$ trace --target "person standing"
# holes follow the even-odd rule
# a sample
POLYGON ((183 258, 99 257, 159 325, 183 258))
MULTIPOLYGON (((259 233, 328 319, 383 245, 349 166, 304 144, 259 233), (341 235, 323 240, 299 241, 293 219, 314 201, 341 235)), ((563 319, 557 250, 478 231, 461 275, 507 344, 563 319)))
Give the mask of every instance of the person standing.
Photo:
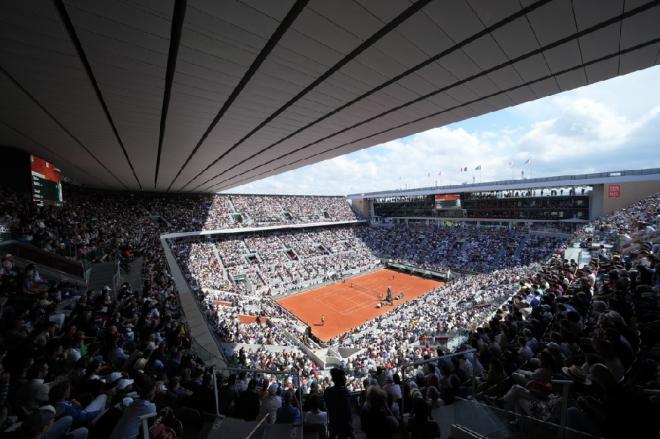
POLYGON ((366 435, 367 439, 393 439, 399 428, 399 422, 388 405, 388 400, 387 393, 378 386, 370 386, 367 391, 366 398, 366 402, 362 408, 360 415, 362 430, 366 435))
POLYGON ((350 396, 346 384, 346 377, 343 370, 336 368, 332 368, 330 373, 334 386, 327 388, 324 393, 324 398, 327 408, 328 419, 329 439, 345 439, 354 437, 352 422, 352 416, 350 402, 350 396))
POLYGON ((277 395, 279 388, 278 383, 273 383, 268 386, 267 391, 267 395, 263 400, 261 404, 261 411, 259 417, 260 418, 267 414, 268 418, 266 422, 270 424, 276 423, 278 410, 282 407, 282 399, 277 395))

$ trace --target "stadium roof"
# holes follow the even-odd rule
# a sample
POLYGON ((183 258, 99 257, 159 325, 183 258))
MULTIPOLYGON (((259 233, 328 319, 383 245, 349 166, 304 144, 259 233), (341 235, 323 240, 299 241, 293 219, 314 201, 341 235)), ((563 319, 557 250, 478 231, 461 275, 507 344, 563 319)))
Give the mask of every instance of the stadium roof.
POLYGON ((474 192, 491 191, 522 190, 559 187, 582 186, 647 181, 660 181, 660 167, 640 170, 628 170, 572 175, 512 180, 506 180, 474 183, 470 184, 452 185, 373 192, 367 193, 351 194, 346 197, 352 199, 366 199, 421 196, 437 194, 466 193, 474 192))
POLYGON ((660 63, 660 2, 631 0, 487 0, 419 1, 345 0, 123 0, 100 2, 81 0, 24 0, 0 2, 0 144, 19 147, 53 161, 66 175, 85 185, 118 189, 218 191, 380 143, 641 69, 660 63))

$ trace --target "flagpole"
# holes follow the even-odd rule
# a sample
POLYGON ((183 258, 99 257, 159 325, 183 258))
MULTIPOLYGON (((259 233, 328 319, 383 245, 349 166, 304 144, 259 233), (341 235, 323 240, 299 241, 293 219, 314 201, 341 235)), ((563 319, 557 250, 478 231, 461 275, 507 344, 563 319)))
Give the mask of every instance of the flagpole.
POLYGON ((524 171, 524 166, 527 165, 528 172, 527 174, 527 178, 530 179, 531 177, 531 158, 528 158, 523 164, 523 169, 524 171))

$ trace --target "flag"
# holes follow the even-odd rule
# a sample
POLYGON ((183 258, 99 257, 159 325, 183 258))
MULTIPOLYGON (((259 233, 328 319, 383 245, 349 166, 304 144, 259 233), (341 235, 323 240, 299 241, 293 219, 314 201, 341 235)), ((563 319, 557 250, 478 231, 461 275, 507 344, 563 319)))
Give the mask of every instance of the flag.
POLYGON ((439 171, 438 174, 438 176, 441 176, 442 175, 442 171, 439 171))
POLYGON ((479 165, 475 168, 475 172, 477 170, 481 170, 481 165, 479 165))
POLYGON ((429 177, 431 176, 430 172, 426 175, 429 177))
POLYGON ((508 164, 509 167, 513 167, 514 166, 514 162, 513 161, 509 161, 508 164))
POLYGON ((524 163, 525 164, 529 164, 531 159, 527 159, 524 163))

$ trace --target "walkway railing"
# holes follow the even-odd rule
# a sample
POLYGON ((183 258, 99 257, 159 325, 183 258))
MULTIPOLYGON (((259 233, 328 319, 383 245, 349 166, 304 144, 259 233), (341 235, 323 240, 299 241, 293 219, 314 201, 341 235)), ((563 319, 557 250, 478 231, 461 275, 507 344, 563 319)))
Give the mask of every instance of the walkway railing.
MULTIPOLYGON (((294 385, 298 405, 298 409, 300 413, 300 424, 292 425, 292 433, 288 435, 292 439, 298 438, 303 439, 304 421, 304 415, 302 403, 301 392, 299 392, 302 382, 301 370, 297 369, 292 372, 279 371, 275 370, 250 369, 227 367, 218 367, 214 369, 213 379, 214 381, 214 386, 217 386, 216 381, 216 372, 244 373, 248 376, 263 375, 290 377, 294 377, 296 381, 294 385)), ((264 423, 269 416, 264 416, 246 437, 246 439, 252 439, 263 436, 266 432, 264 427, 268 426, 264 423), (261 429, 261 435, 258 434, 261 429)), ((216 413, 219 414, 219 408, 217 396, 216 397, 216 413)), ((279 382, 283 382, 283 379, 278 379, 279 382)))
POLYGON ((566 412, 564 406, 562 410, 562 420, 559 424, 547 420, 543 420, 530 416, 508 410, 476 400, 457 397, 457 400, 462 401, 479 406, 483 410, 492 412, 501 418, 506 420, 507 431, 501 433, 506 434, 518 433, 523 437, 548 438, 565 438, 569 437, 573 439, 603 439, 603 437, 569 427, 566 424, 566 412))
POLYGON ((43 250, 35 246, 14 240, 1 242, 2 250, 29 261, 42 265, 51 269, 59 271, 67 275, 74 276, 84 280, 85 272, 81 262, 43 250))

